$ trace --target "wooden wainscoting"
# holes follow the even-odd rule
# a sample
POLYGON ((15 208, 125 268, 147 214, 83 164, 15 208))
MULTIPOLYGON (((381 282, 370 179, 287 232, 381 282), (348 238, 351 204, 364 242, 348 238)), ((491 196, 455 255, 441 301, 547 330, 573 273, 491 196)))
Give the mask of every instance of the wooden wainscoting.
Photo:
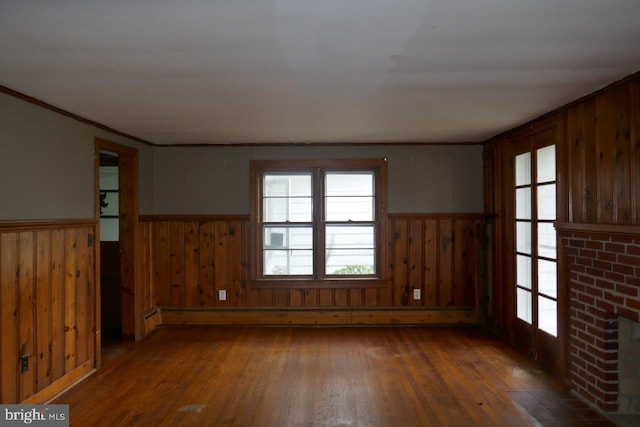
POLYGON ((93 369, 95 365, 96 323, 96 289, 94 281, 95 249, 90 243, 95 233, 95 220, 42 221, 36 222, 0 222, 0 384, 0 402, 4 404, 23 402, 42 402, 53 396, 93 369), (28 363, 28 370, 21 369, 23 357, 28 363))
MULTIPOLYGON (((314 288, 302 287, 261 289, 248 284, 248 216, 140 216, 139 241, 143 244, 138 257, 145 266, 141 275, 146 327, 167 323, 170 319, 197 319, 194 323, 222 323, 219 316, 229 316, 233 309, 251 309, 251 323, 260 324, 260 309, 264 309, 264 323, 274 324, 274 309, 280 309, 279 319, 284 323, 309 322, 308 317, 314 313, 320 323, 356 323, 362 321, 347 313, 348 322, 330 310, 401 308, 416 311, 410 315, 383 314, 376 322, 391 323, 403 318, 408 323, 423 323, 415 320, 422 316, 434 323, 452 323, 476 321, 478 288, 481 274, 480 233, 484 218, 482 214, 414 214, 389 216, 390 283, 382 286, 335 287, 314 288), (225 302, 219 299, 218 290, 225 290, 227 295, 225 302), (413 299, 413 289, 420 289, 421 299, 413 299), (300 314, 300 309, 309 309, 308 313, 300 314), (434 313, 426 314, 428 309, 433 309, 434 313)), ((363 317, 371 319, 378 312, 374 310, 363 317)), ((177 323, 193 322, 185 320, 177 323)))

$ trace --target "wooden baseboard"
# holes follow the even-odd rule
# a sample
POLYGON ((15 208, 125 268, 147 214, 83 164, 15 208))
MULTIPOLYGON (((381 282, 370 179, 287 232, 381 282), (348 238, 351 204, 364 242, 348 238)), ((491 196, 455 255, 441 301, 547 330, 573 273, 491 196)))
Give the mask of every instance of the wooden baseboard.
POLYGON ((49 402, 59 395, 83 380, 86 377, 95 371, 94 366, 94 360, 90 359, 67 374, 58 379, 44 389, 21 402, 21 404, 43 404, 49 402))
POLYGON ((472 324, 477 323, 477 315, 473 309, 361 309, 224 309, 214 308, 208 309, 194 308, 158 308, 160 321, 157 325, 169 326, 184 325, 263 325, 267 326, 282 325, 407 325, 430 324, 472 324))
POLYGON ((144 314, 144 330, 143 334, 146 336, 150 333, 162 323, 160 311, 158 308, 155 308, 144 314))

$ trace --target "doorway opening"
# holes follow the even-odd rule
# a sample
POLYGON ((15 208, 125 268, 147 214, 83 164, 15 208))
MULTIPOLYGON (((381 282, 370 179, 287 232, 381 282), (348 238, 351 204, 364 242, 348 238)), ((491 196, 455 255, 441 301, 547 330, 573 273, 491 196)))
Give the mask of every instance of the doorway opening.
POLYGON ((122 348, 122 343, 133 341, 140 336, 141 324, 137 319, 135 280, 136 270, 135 255, 138 215, 138 151, 131 147, 96 138, 94 147, 96 239, 99 243, 96 247, 96 258, 100 261, 96 270, 96 283, 100 290, 97 294, 96 309, 96 323, 98 327, 96 338, 96 367, 100 367, 104 356, 103 348, 110 350, 106 357, 115 349, 122 348))
POLYGON ((122 301, 120 289, 121 272, 119 226, 119 181, 118 160, 119 156, 115 153, 102 151, 98 154, 100 159, 99 178, 100 252, 101 315, 101 333, 103 350, 122 340, 122 301))

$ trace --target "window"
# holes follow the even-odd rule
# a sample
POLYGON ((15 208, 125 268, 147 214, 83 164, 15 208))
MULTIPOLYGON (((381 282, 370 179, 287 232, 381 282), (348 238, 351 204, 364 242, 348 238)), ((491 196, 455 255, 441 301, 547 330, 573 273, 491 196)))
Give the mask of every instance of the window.
POLYGON ((384 241, 386 212, 386 159, 363 159, 359 160, 346 160, 252 161, 252 216, 254 256, 251 257, 253 278, 262 283, 274 282, 287 283, 295 281, 331 283, 336 284, 356 280, 378 280, 383 278, 384 241))

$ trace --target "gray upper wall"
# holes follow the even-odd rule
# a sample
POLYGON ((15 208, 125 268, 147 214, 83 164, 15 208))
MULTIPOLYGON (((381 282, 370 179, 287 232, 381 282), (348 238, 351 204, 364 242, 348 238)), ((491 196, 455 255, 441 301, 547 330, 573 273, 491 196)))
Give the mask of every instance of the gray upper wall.
POLYGON ((462 146, 439 146, 423 145, 307 146, 153 147, 125 138, 6 94, 0 94, 0 220, 79 219, 94 217, 94 181, 93 160, 94 138, 98 137, 137 148, 139 152, 139 190, 141 214, 190 214, 199 215, 250 214, 249 171, 250 160, 257 159, 369 158, 386 157, 389 163, 389 213, 482 212, 482 147, 478 145, 462 146))
POLYGON ((69 219, 94 218, 94 138, 99 137, 121 144, 136 147, 139 151, 139 175, 140 213, 151 213, 153 205, 153 159, 151 147, 103 130, 1 92, 0 95, 0 220, 69 219))
POLYGON ((425 213, 482 212, 482 145, 437 146, 433 145, 400 145, 324 146, 259 146, 161 147, 154 149, 154 213, 159 214, 194 214, 250 214, 250 161, 261 159, 309 159, 376 158, 386 157, 388 161, 388 183, 389 213, 425 213))

